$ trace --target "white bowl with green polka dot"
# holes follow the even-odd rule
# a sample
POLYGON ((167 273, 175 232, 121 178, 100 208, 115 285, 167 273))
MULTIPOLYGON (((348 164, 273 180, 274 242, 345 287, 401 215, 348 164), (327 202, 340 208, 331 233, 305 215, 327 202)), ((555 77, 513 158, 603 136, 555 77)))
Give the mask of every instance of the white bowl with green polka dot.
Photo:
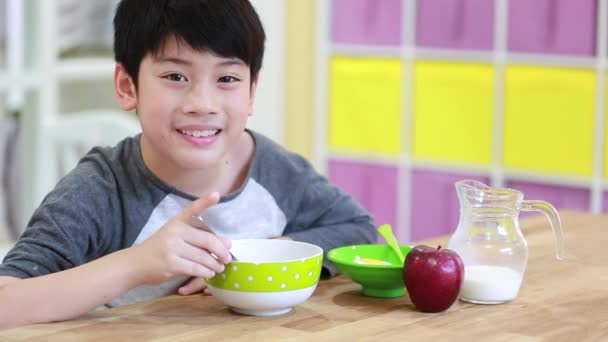
POLYGON ((288 313, 292 308, 308 299, 314 291, 319 281, 324 253, 320 247, 307 243, 289 240, 273 239, 244 239, 242 240, 233 240, 231 251, 238 260, 226 265, 224 272, 216 274, 213 278, 207 279, 208 287, 211 293, 234 311, 242 314, 260 316, 270 316, 288 313))

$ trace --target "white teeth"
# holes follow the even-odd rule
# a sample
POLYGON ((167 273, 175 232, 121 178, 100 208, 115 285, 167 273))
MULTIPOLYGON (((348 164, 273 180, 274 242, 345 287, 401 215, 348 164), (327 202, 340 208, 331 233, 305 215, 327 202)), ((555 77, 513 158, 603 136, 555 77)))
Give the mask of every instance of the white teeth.
POLYGON ((181 133, 191 136, 196 137, 207 137, 211 136, 216 135, 219 130, 210 130, 198 131, 184 130, 180 130, 181 133))

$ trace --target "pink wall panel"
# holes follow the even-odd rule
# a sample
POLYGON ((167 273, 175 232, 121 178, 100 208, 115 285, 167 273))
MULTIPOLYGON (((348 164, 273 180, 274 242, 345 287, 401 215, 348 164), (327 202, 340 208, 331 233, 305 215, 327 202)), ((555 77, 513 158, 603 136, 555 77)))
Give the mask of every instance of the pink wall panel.
POLYGON ((608 192, 604 192, 603 199, 603 213, 608 213, 608 192))
POLYGON ((376 226, 386 223, 393 225, 393 230, 398 232, 397 221, 397 207, 398 169, 394 167, 333 159, 329 161, 328 173, 330 181, 335 184, 358 200, 373 215, 376 226))
POLYGON ((508 181, 508 187, 518 190, 524 193, 524 199, 533 200, 543 200, 548 202, 558 209, 575 209, 587 211, 590 210, 590 191, 587 189, 562 186, 546 185, 520 181, 508 181))
POLYGON ((494 25, 494 1, 482 0, 419 0, 417 6, 416 37, 416 45, 424 47, 464 49, 489 50, 493 48, 494 25))
POLYGON ((414 170, 411 177, 412 181, 411 188, 412 192, 411 217, 411 240, 416 241, 447 234, 452 234, 458 225, 460 207, 455 188, 454 183, 460 180, 467 179, 474 179, 488 184, 488 179, 485 177, 480 177, 457 173, 449 173, 430 171, 414 170))
POLYGON ((399 46, 401 42, 401 0, 332 0, 331 36, 333 43, 348 44, 357 44, 390 46, 399 46))
POLYGON ((508 16, 508 47, 510 51, 537 53, 576 55, 595 55, 596 25, 596 0, 510 0, 508 16))

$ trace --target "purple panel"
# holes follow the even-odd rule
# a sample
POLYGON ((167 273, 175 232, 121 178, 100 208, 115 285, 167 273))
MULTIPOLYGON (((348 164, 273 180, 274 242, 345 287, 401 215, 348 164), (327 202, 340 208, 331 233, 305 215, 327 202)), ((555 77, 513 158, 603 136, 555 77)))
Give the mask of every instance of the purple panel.
POLYGON ((549 53, 573 55, 595 55, 596 9, 596 0, 509 0, 508 35, 508 48, 512 51, 539 53, 549 53))
POLYGON ((443 48, 482 49, 493 49, 494 23, 494 1, 482 0, 419 0, 417 6, 416 41, 419 46, 443 48))
POLYGON ((549 202, 557 209, 575 209, 587 211, 590 210, 590 193, 588 189, 575 188, 571 187, 545 185, 518 181, 512 181, 508 183, 508 187, 521 191, 524 195, 524 199, 531 200, 541 200, 549 202))
POLYGON ((603 199, 603 211, 604 213, 608 213, 608 192, 604 192, 603 199))
POLYGON ((374 224, 378 226, 387 222, 392 225, 397 237, 399 238, 399 230, 397 226, 397 222, 396 207, 397 207, 398 171, 397 167, 392 167, 338 160, 333 159, 329 163, 329 180, 358 200, 374 217, 374 224))
POLYGON ((462 174, 449 173, 414 170, 412 174, 412 202, 411 206, 412 210, 411 215, 412 228, 411 241, 417 241, 442 235, 451 234, 455 231, 459 220, 460 205, 457 196, 454 183, 460 180, 467 179, 473 179, 488 184, 489 179, 485 177, 473 176, 462 174))
POLYGON ((334 43, 357 44, 385 45, 390 46, 399 46, 401 41, 401 0, 332 0, 332 38, 334 43))

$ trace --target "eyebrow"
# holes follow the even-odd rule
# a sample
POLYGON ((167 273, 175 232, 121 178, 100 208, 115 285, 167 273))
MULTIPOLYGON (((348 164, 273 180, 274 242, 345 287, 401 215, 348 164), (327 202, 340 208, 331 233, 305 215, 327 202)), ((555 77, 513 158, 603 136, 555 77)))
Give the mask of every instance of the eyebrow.
POLYGON ((246 65, 243 61, 237 58, 230 58, 226 60, 225 60, 218 64, 218 65, 223 66, 229 66, 233 65, 244 66, 246 65))
POLYGON ((163 56, 155 58, 156 62, 161 63, 171 63, 181 65, 191 66, 192 64, 191 62, 186 60, 175 57, 161 57, 163 56))
MULTIPOLYGON (((187 60, 182 59, 177 57, 164 57, 160 56, 162 57, 155 58, 156 62, 161 63, 171 63, 179 65, 192 66, 193 63, 187 60)), ((247 65, 241 60, 237 58, 228 58, 217 64, 219 66, 230 66, 234 65, 241 66, 247 65)))

